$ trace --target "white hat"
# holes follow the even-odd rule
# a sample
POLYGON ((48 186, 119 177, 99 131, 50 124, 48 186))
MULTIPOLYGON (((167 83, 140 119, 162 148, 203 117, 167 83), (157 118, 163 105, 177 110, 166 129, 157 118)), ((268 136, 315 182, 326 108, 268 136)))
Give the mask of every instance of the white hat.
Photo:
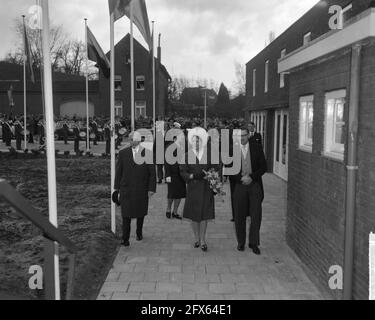
POLYGON ((206 146, 208 141, 208 135, 205 129, 198 127, 197 127, 190 130, 189 129, 188 136, 188 140, 189 144, 193 145, 193 141, 194 137, 198 136, 201 139, 203 147, 204 146, 206 146))
POLYGON ((181 129, 181 124, 180 124, 177 122, 175 122, 174 125, 175 128, 180 129, 181 129))

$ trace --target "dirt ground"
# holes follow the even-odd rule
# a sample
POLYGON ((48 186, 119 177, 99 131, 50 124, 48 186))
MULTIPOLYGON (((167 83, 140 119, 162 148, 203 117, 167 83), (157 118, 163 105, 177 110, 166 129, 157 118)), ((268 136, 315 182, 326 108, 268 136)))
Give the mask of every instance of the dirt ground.
MULTIPOLYGON (((110 267, 118 248, 119 241, 110 231, 110 160, 106 158, 58 158, 57 163, 58 225, 65 234, 79 249, 76 260, 76 269, 73 299, 86 299, 95 299, 110 267)), ((28 284, 30 276, 28 272, 30 266, 35 265, 43 266, 43 238, 41 232, 30 223, 18 215, 5 203, 0 202, 0 294, 28 299, 44 299, 44 291, 29 290, 28 284)), ((48 218, 47 164, 45 157, 26 156, 22 155, 16 159, 4 154, 0 154, 0 178, 7 180, 24 196, 31 201, 32 205, 48 218)), ((67 275, 68 257, 65 248, 60 248, 60 266, 62 299, 65 295, 67 275)))

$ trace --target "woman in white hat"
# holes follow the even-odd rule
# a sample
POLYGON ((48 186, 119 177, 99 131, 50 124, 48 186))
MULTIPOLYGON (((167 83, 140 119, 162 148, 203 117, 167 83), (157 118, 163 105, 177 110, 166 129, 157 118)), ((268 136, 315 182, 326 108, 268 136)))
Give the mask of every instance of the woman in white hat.
POLYGON ((192 227, 195 239, 194 248, 201 248, 205 253, 208 249, 206 239, 206 235, 208 220, 215 220, 215 205, 214 194, 210 187, 208 181, 204 179, 206 175, 203 171, 208 171, 213 168, 219 172, 219 166, 211 164, 210 153, 207 149, 208 135, 204 129, 200 128, 196 128, 189 130, 188 136, 189 146, 189 150, 186 155, 185 164, 180 165, 180 173, 187 184, 187 194, 183 213, 183 217, 192 221, 192 227))

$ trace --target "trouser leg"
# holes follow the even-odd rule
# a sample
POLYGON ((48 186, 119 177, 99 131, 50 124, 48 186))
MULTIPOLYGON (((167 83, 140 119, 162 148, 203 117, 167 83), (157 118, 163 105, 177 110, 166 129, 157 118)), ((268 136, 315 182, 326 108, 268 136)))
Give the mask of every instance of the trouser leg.
POLYGON ((129 241, 130 237, 131 227, 131 218, 125 217, 123 217, 123 241, 125 242, 129 241))
POLYGON ((144 219, 145 219, 143 216, 142 218, 138 218, 137 221, 137 228, 136 233, 138 237, 142 237, 143 235, 143 231, 144 219))
POLYGON ((251 221, 249 235, 249 246, 260 246, 260 231, 262 219, 262 203, 261 201, 262 193, 260 185, 257 183, 252 183, 250 191, 250 213, 251 221))
POLYGON ((230 181, 230 185, 231 199, 231 203, 232 215, 233 220, 234 218, 234 194, 235 184, 232 180, 231 178, 230 181))
POLYGON ((248 191, 246 187, 242 185, 237 184, 235 189, 233 199, 234 197, 234 214, 236 234, 239 247, 240 246, 245 246, 246 242, 246 221, 247 215, 249 211, 249 206, 248 191))

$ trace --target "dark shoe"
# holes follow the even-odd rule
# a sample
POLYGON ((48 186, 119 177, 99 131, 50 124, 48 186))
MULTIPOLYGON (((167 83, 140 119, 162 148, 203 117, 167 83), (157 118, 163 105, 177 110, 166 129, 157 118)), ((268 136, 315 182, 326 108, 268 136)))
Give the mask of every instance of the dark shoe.
POLYGON ((130 246, 130 242, 128 241, 124 241, 120 244, 125 247, 129 247, 130 246))
POLYGON ((208 248, 206 244, 204 245, 202 245, 201 248, 203 252, 207 252, 208 250, 208 248))
POLYGON ((194 245, 194 248, 199 248, 200 246, 200 242, 196 242, 194 245))
POLYGON ((257 255, 261 255, 261 252, 258 246, 255 246, 249 245, 249 248, 252 249, 253 253, 257 255))
POLYGON ((172 217, 175 219, 182 220, 182 217, 177 214, 172 214, 172 217))
POLYGON ((137 235, 136 238, 137 241, 142 241, 143 240, 143 236, 141 235, 137 235))
POLYGON ((170 213, 172 212, 167 212, 166 215, 167 219, 171 219, 172 214, 170 213))
POLYGON ((237 250, 241 252, 245 251, 245 246, 238 245, 237 250))

